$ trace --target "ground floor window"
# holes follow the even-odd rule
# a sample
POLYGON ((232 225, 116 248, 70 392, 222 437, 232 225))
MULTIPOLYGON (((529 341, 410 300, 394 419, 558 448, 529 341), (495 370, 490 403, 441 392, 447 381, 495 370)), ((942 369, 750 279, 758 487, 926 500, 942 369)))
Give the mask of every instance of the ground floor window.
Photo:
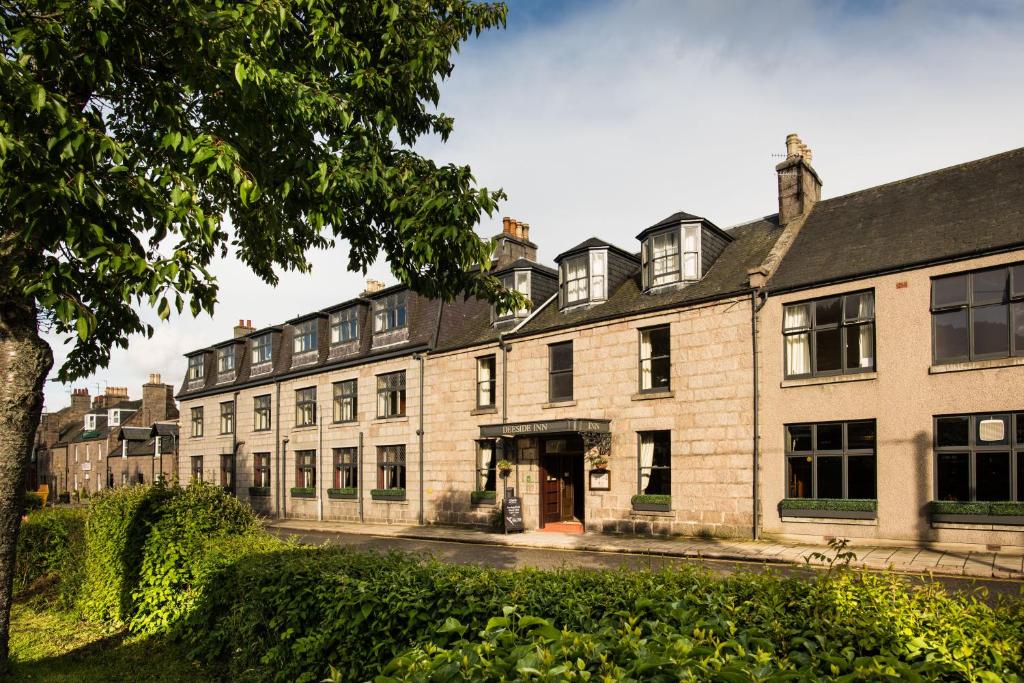
POLYGON ((664 431, 639 432, 639 493, 649 495, 671 495, 671 431, 664 431))
POLYGON ((354 447, 347 447, 343 448, 335 448, 333 452, 334 462, 334 488, 357 488, 358 484, 358 450, 354 447))
POLYGON ((316 451, 310 450, 300 450, 296 452, 296 487, 312 489, 316 487, 316 451))
POLYGON ((270 474, 271 476, 270 459, 270 453, 254 453, 254 477, 253 475, 254 486, 262 488, 269 488, 271 485, 270 474))
POLYGON ((1024 501, 1024 412, 1018 413, 959 415, 935 418, 936 479, 935 484, 936 499, 943 501, 1024 501))
POLYGON ((136 483, 141 485, 145 483, 144 474, 143 472, 139 471, 137 472, 136 473, 136 483))
POLYGON ((203 482, 203 456, 191 456, 191 480, 195 482, 203 482))
POLYGON ((858 421, 799 424, 786 426, 785 452, 787 473, 787 498, 876 499, 876 424, 874 420, 858 421))
POLYGON ((379 446, 377 450, 378 470, 377 485, 378 489, 406 488, 406 450, 404 445, 391 445, 389 446, 379 446))
POLYGON ((226 490, 233 490, 234 484, 234 456, 230 455, 221 455, 220 462, 220 485, 226 490))
POLYGON ((477 442, 477 465, 476 490, 481 491, 496 491, 496 475, 497 453, 496 442, 493 440, 482 440, 477 442))

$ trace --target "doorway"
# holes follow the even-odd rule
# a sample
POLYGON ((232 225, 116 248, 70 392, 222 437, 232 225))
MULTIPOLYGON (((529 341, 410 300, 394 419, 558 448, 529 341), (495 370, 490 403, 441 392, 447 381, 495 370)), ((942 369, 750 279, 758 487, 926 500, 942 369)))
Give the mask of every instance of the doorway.
POLYGON ((583 483, 583 447, 582 438, 578 435, 567 435, 547 438, 542 441, 541 470, 541 528, 550 523, 584 522, 584 507, 585 495, 583 483))

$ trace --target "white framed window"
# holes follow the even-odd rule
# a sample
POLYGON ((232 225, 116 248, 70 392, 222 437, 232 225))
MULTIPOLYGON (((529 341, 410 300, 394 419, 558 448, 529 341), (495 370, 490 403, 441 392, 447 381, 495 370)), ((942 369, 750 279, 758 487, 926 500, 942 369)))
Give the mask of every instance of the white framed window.
POLYGON ((188 362, 188 380, 196 380, 201 379, 205 376, 204 359, 204 354, 189 357, 188 362))
POLYGON ((218 373, 224 373, 235 370, 235 355, 233 346, 218 349, 217 355, 218 367, 218 373))
POLYGON ((377 300, 373 302, 374 314, 374 333, 384 332, 405 327, 407 323, 406 292, 400 292, 377 300))
POLYGON ((607 299, 607 280, 606 276, 607 270, 607 250, 595 250, 590 252, 590 298, 593 302, 607 299))
POLYGON ((565 260, 560 269, 563 305, 571 305, 587 301, 589 297, 588 257, 586 253, 565 260))
POLYGON ((272 338, 270 334, 266 334, 254 339, 252 343, 252 364, 256 365, 270 361, 272 356, 272 338))
POLYGON ((113 410, 108 411, 108 426, 119 426, 121 422, 121 410, 113 410))
POLYGON ((330 342, 332 345, 339 344, 358 339, 358 320, 357 311, 354 307, 345 310, 337 312, 331 314, 330 321, 330 342))
POLYGON ((85 430, 96 430, 96 414, 85 415, 84 426, 85 430))
MULTIPOLYGON (((531 292, 531 274, 529 270, 518 270, 501 275, 501 284, 506 290, 515 291, 529 299, 531 292)), ((519 317, 525 317, 529 312, 527 307, 513 312, 506 312, 499 315, 498 318, 519 317)))
POLYGON ((643 280, 645 287, 649 288, 681 282, 687 282, 699 280, 701 276, 701 227, 697 225, 683 225, 651 234, 644 241, 641 251, 643 280))
POLYGON ((494 354, 477 358, 477 408, 490 408, 495 406, 496 394, 496 358, 494 354))
POLYGON ((295 326, 294 353, 301 353, 315 350, 317 347, 316 339, 317 333, 317 321, 314 319, 299 323, 295 326))

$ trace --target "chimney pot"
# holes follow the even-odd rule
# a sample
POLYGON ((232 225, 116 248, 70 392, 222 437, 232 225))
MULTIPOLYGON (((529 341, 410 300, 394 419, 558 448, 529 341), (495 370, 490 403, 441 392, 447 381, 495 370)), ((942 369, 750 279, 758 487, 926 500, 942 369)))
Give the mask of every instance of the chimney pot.
POLYGON ((372 294, 383 290, 385 286, 383 282, 379 280, 373 279, 366 279, 366 287, 363 293, 365 295, 372 294))
POLYGON ((252 321, 248 319, 246 321, 246 327, 252 328, 252 321))
POLYGON ((513 229, 512 225, 514 221, 509 217, 503 217, 503 234, 513 234, 513 229))
POLYGON ((786 136, 786 160, 776 166, 778 185, 779 221, 782 226, 797 218, 806 215, 820 197, 822 182, 810 163, 812 156, 811 149, 794 133, 786 136))

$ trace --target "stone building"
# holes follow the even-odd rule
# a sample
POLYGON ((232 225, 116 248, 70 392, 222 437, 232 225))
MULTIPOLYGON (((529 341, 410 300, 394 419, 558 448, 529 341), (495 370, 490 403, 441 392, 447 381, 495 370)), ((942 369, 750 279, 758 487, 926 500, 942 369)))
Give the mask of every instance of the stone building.
POLYGON ((503 313, 474 298, 445 304, 372 281, 360 296, 264 329, 241 320, 230 339, 188 353, 188 373, 179 393, 183 417, 178 477, 217 481, 268 515, 387 523, 489 524, 506 491, 521 500, 526 529, 709 535, 867 536, 874 539, 1024 545, 1024 515, 965 514, 995 495, 1006 503, 1024 498, 1024 423, 1013 385, 1024 377, 1024 271, 1024 149, 833 199, 821 199, 821 183, 806 146, 790 135, 786 160, 777 166, 778 212, 725 230, 703 217, 680 211, 614 244, 593 237, 541 265, 528 225, 506 218, 495 243, 492 273, 531 300, 532 309, 503 313), (997 266, 1005 276, 1005 291, 998 290, 997 266), (967 476, 967 489, 946 483, 967 476), (998 486, 978 473, 994 471, 998 486))

